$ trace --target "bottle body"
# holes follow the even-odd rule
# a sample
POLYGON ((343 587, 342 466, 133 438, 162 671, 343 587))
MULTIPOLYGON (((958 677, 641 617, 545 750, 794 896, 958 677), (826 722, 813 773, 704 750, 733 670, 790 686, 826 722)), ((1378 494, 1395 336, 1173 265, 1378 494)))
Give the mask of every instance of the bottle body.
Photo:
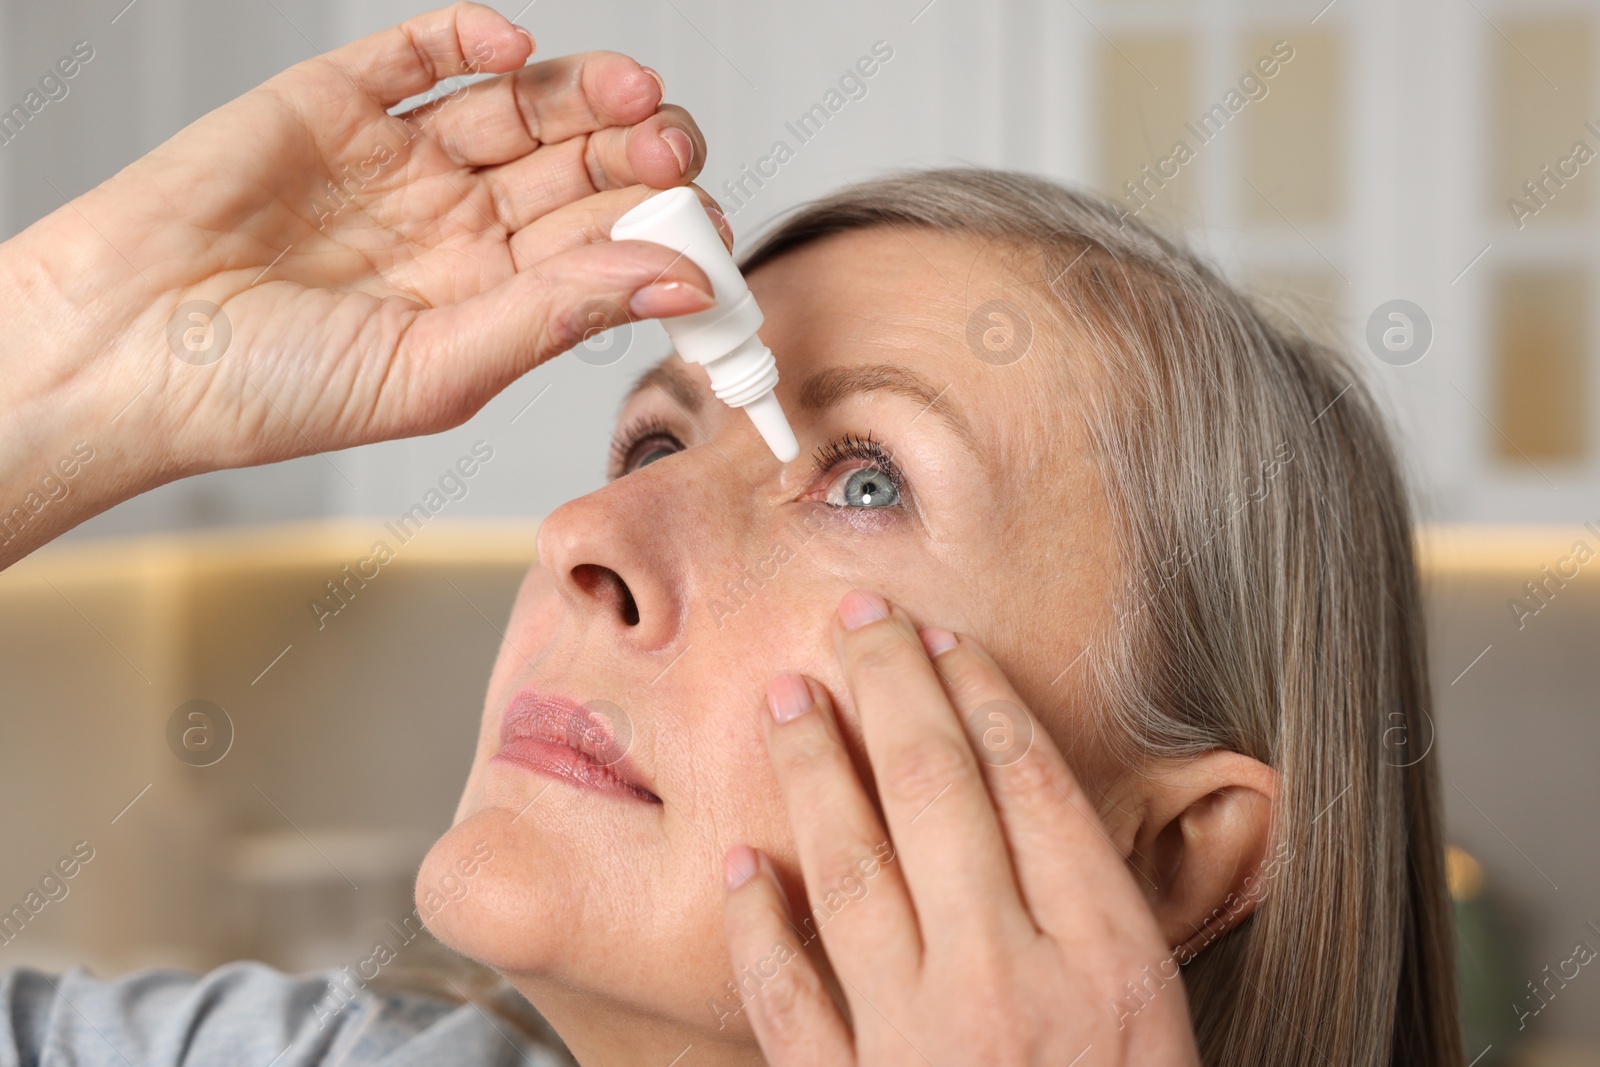
POLYGON ((717 304, 702 312, 660 320, 681 359, 705 366, 715 395, 725 404, 746 410, 763 439, 782 463, 798 458, 798 444, 774 392, 778 377, 775 358, 757 333, 764 319, 755 299, 694 191, 686 187, 677 187, 652 196, 619 219, 610 232, 612 240, 644 240, 670 247, 698 265, 710 279, 717 304))

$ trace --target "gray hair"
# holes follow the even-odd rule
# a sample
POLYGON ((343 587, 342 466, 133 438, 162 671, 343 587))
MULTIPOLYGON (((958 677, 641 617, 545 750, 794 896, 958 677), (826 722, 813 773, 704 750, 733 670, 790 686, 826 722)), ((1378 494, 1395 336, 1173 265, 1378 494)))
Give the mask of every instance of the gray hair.
POLYGON ((1087 406, 1092 446, 1110 500, 1121 582, 1112 626, 1084 660, 1081 678, 1105 717, 1097 728, 1130 767, 1222 748, 1250 755, 1277 770, 1271 890, 1255 911, 1184 966, 1184 982, 1205 1064, 1459 1065, 1463 1060, 1434 761, 1402 755, 1431 729, 1429 686, 1409 501, 1381 411, 1348 359, 1247 300, 1197 255, 1099 197, 1022 174, 976 169, 912 171, 860 185, 795 209, 742 257, 746 272, 829 234, 888 225, 953 232, 1038 252, 1050 308, 1086 336, 1101 367, 1087 406))

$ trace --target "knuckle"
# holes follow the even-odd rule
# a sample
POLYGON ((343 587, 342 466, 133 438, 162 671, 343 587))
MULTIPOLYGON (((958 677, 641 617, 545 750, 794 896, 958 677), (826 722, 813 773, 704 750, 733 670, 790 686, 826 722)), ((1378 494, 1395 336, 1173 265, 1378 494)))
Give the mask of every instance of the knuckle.
POLYGON ((592 299, 583 302, 576 307, 553 316, 547 342, 558 352, 564 352, 591 339, 595 335, 622 323, 626 318, 622 308, 612 300, 592 299))
POLYGON ((868 881, 882 867, 872 850, 863 847, 853 852, 841 850, 833 854, 820 866, 815 886, 815 898, 809 902, 814 918, 824 921, 843 906, 845 902, 859 899, 865 894, 868 881))
POLYGON ((849 631, 847 638, 851 667, 854 674, 870 675, 908 670, 913 662, 912 654, 915 650, 892 625, 882 621, 869 624, 856 631, 849 631))
POLYGON ((1038 1042, 1023 1032, 1024 1028, 1020 1026, 999 1028, 999 1032, 990 1038, 991 1046, 987 1062, 1000 1067, 1027 1067, 1040 1062, 1038 1042))
POLYGON ((1007 697, 998 675, 988 664, 974 654, 964 645, 959 645, 939 658, 940 672, 947 681, 954 699, 960 703, 970 703, 975 706, 989 700, 1007 697))
POLYGON ((443 432, 460 425, 472 416, 482 403, 475 390, 450 389, 434 378, 406 381, 399 393, 399 410, 404 411, 403 428, 406 434, 430 434, 443 432))
MULTIPOLYGON (((995 923, 985 921, 974 925, 971 935, 956 943, 941 947, 936 961, 945 969, 959 970, 963 977, 964 985, 976 1004, 994 1009, 983 1014, 999 1018, 1005 1014, 1004 1007, 1017 1003, 1013 993, 1019 982, 1018 969, 1029 965, 1030 953, 1028 943, 1011 936, 995 923)), ((988 920, 998 916, 997 909, 985 909, 978 919, 988 920)))
POLYGON ((878 773, 879 788, 889 798, 902 804, 919 808, 930 803, 945 790, 972 782, 977 774, 976 765, 969 751, 946 739, 935 739, 908 745, 887 758, 878 773))
POLYGON ((1029 1067, 1041 1061, 1034 1057, 1034 1043, 1019 1033, 1021 1020, 1014 1018, 1015 1012, 1010 1004, 1003 1003, 995 1004, 991 1002, 990 1006, 995 1013, 985 1016, 999 1024, 991 1023, 981 1033, 972 1035, 971 1042, 982 1049, 983 1062, 991 1067, 1029 1067))
POLYGON ((990 1067, 1018 1067, 1039 1063, 1036 1035, 1049 1021, 1029 1019, 1034 1013, 1028 1007, 1028 998, 1003 974, 981 971, 969 974, 964 971, 963 988, 971 992, 964 1002, 966 1020, 960 1025, 958 1044, 974 1054, 974 1060, 990 1067))
POLYGON ((766 1030, 778 1048, 798 1047, 805 1043, 813 1024, 808 1010, 814 991, 803 968, 793 965, 793 952, 776 966, 772 977, 761 980, 755 992, 755 999, 766 1030))
POLYGON ((1008 790, 1021 796, 1024 803, 1037 796, 1042 800, 1058 791, 1064 796, 1071 797, 1071 791, 1056 768, 1035 748, 1021 758, 997 769, 1008 790))
MULTIPOLYGON (((817 775, 832 767, 839 759, 839 749, 833 737, 815 721, 789 723, 789 729, 781 731, 771 747, 771 758, 781 776, 788 778, 803 778, 817 775)), ((818 718, 814 710, 809 719, 818 718)))

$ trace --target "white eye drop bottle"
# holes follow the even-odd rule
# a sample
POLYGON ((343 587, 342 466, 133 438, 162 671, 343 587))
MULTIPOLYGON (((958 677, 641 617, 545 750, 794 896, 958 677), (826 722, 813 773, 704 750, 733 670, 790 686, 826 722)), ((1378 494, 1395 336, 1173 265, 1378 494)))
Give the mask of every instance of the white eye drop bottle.
POLYGON ((774 391, 778 378, 775 358, 756 333, 765 319, 739 270, 695 192, 684 185, 658 193, 629 211, 614 224, 610 233, 611 240, 639 240, 660 244, 680 253, 700 267, 711 281, 716 305, 704 311, 660 320, 681 359, 705 366, 715 395, 729 406, 744 409, 775 456, 784 464, 798 458, 799 446, 774 391))

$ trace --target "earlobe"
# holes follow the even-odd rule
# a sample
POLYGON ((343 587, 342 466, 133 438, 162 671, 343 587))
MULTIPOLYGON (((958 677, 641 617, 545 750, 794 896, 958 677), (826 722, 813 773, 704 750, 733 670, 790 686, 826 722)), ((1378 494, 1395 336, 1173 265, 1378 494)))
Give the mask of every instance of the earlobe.
POLYGON ((1268 852, 1278 774, 1264 763, 1238 753, 1216 750, 1190 760, 1170 762, 1147 770, 1133 787, 1140 799, 1128 857, 1167 943, 1190 958, 1247 918, 1269 891, 1268 852))

